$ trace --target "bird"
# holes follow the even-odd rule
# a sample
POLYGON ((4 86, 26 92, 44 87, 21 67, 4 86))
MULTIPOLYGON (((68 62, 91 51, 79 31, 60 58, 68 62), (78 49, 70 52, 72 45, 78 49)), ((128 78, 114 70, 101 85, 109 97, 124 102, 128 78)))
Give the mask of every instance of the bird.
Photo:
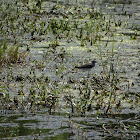
POLYGON ((76 66, 74 67, 80 69, 85 70, 89 70, 94 67, 95 67, 95 63, 97 63, 94 59, 90 64, 86 64, 81 66, 76 66))

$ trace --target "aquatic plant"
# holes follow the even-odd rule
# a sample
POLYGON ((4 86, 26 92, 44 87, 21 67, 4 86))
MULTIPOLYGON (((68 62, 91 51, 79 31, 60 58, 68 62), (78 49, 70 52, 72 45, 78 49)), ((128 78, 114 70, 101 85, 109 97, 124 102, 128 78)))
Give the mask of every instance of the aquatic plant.
MULTIPOLYGON (((27 65, 20 65, 22 68, 27 70, 27 72, 12 73, 13 69, 9 72, 5 72, 6 76, 1 78, 2 83, 6 85, 0 85, 6 94, 1 94, 1 108, 4 110, 20 110, 34 114, 38 111, 45 108, 46 114, 60 113, 63 112, 70 118, 70 128, 74 128, 71 126, 76 122, 72 121, 73 116, 80 117, 78 116, 87 117, 93 114, 92 118, 99 124, 94 126, 105 132, 109 134, 109 136, 114 136, 114 132, 108 128, 113 128, 114 122, 107 124, 99 119, 102 118, 115 118, 120 124, 116 126, 117 130, 120 128, 124 130, 127 128, 116 116, 121 114, 124 101, 135 102, 134 98, 136 98, 136 102, 138 102, 136 96, 139 97, 138 93, 134 95, 129 91, 130 83, 127 84, 128 91, 124 93, 125 85, 121 86, 121 78, 119 75, 123 66, 119 59, 119 54, 114 46, 115 38, 114 40, 115 33, 111 30, 115 27, 120 27, 124 24, 121 20, 117 20, 112 14, 108 17, 104 16, 99 2, 99 12, 94 8, 94 4, 91 5, 91 8, 87 7, 84 0, 84 5, 78 5, 78 1, 76 1, 75 5, 69 1, 68 5, 63 3, 63 2, 58 5, 54 2, 52 7, 48 6, 47 11, 43 6, 43 0, 35 1, 23 1, 9 4, 8 2, 2 3, 1 10, 2 13, 0 27, 0 34, 6 41, 1 43, 0 48, 0 66, 6 63, 8 67, 17 66, 12 64, 17 64, 23 62, 28 54, 28 52, 21 50, 26 46, 25 44, 21 45, 23 41, 30 44, 31 49, 34 48, 34 43, 39 43, 42 45, 44 40, 45 44, 43 58, 39 60, 32 60, 32 58, 29 54, 29 60, 27 65), (80 49, 86 49, 86 47, 90 47, 88 53, 96 52, 96 56, 102 67, 102 72, 98 75, 95 74, 85 77, 80 78, 74 77, 75 72, 74 68, 75 62, 69 62, 70 57, 68 53, 65 48, 68 46, 64 44, 64 48, 62 48, 62 41, 69 43, 78 44, 80 49), (99 42, 107 36, 113 38, 110 42, 110 40, 99 42), (13 97, 10 97, 11 88, 16 89, 13 97), (53 76, 49 75, 49 70, 53 71, 53 76), (133 98, 129 99, 131 93, 133 98), (111 41, 112 45, 110 49, 109 49, 111 41)), ((76 125, 77 135, 79 139, 83 137, 85 129, 80 127, 79 122, 76 125)), ((130 38, 134 40, 137 39, 137 32, 134 34, 130 34, 130 38)), ((123 136, 122 132, 119 133, 123 136)), ((124 5, 122 9, 124 11, 124 5)))
POLYGON ((7 42, 5 41, 3 45, 3 41, 0 45, 0 68, 1 68, 3 63, 5 60, 5 52, 7 48, 7 42))

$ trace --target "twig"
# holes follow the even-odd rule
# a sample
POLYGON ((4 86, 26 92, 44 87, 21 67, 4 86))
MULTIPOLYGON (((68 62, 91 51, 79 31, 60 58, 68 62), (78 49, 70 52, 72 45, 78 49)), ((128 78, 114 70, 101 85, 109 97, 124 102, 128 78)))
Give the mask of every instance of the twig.
POLYGON ((104 125, 103 123, 102 127, 106 132, 113 136, 115 135, 112 133, 104 127, 104 125))

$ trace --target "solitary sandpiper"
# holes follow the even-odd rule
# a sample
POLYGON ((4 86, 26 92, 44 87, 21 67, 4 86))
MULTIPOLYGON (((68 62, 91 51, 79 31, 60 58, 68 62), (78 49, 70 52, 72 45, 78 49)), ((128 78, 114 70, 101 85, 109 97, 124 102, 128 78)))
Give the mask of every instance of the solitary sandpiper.
POLYGON ((90 64, 86 64, 81 66, 76 66, 74 67, 80 69, 85 70, 89 70, 94 67, 95 67, 95 63, 97 63, 94 59, 90 64))

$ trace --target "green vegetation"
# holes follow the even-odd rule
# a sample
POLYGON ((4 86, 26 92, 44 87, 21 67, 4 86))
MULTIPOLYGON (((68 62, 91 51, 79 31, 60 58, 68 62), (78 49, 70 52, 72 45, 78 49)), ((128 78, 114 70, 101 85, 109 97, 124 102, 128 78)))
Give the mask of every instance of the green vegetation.
MULTIPOLYGON (((0 45, 0 66, 1 70, 5 65, 12 70, 6 71, 1 80, 0 86, 3 93, 1 97, 0 108, 2 110, 17 110, 20 108, 23 112, 27 110, 34 113, 38 110, 42 110, 47 107, 47 113, 49 114, 65 112, 65 114, 69 116, 70 120, 70 126, 72 122, 71 119, 74 116, 80 116, 84 117, 93 116, 98 122, 100 127, 111 136, 115 136, 115 131, 111 132, 108 128, 113 129, 112 123, 108 126, 101 122, 99 118, 103 116, 112 118, 114 117, 119 123, 116 129, 126 130, 126 125, 117 118, 117 115, 121 115, 122 109, 125 103, 130 102, 132 110, 137 105, 139 96, 138 93, 134 93, 130 94, 129 89, 129 83, 124 85, 122 84, 124 79, 121 79, 121 74, 126 72, 122 70, 123 64, 120 60, 119 50, 115 46, 115 32, 113 32, 114 28, 125 27, 125 23, 121 21, 115 21, 113 14, 108 17, 103 15, 100 3, 97 1, 100 9, 89 8, 84 5, 79 6, 75 5, 54 4, 50 7, 43 7, 43 0, 33 1, 32 2, 25 0, 20 2, 16 1, 14 3, 2 2, 0 8, 1 13, 0 32, 1 41, 4 37, 4 41, 0 45), (62 44, 63 40, 65 43, 78 42, 80 49, 91 46, 87 52, 90 54, 94 51, 97 58, 101 64, 102 70, 99 75, 94 74, 89 77, 87 76, 80 78, 73 78, 75 77, 67 74, 74 72, 67 68, 66 64, 73 55, 65 50, 68 50, 62 44), (31 60, 29 49, 32 49, 33 43, 43 42, 41 41, 47 42, 44 47, 47 51, 43 53, 43 59, 41 60, 31 60), (47 76, 45 75, 48 71, 43 71, 47 64, 52 62, 55 73, 54 80, 51 75, 47 76), (20 66, 24 69, 22 73, 15 74, 14 70, 20 66), (11 98, 10 91, 11 86, 13 88, 18 87, 16 92, 11 98), (107 39, 106 43, 104 44, 99 43, 103 39, 107 39), (23 39, 27 43, 23 44, 23 39), (109 41, 113 43, 110 46, 109 41), (25 59, 29 56, 29 60, 25 59), (68 75, 66 79, 64 76, 68 75), (27 48, 25 52, 25 47, 27 48)), ((131 35, 131 39, 137 39, 137 34, 131 35)), ((81 129, 77 124, 77 131, 81 129)), ((119 134, 124 135, 120 130, 119 134)), ((85 131, 83 127, 82 131, 85 131)), ((130 128, 132 131, 134 128, 130 128)))

